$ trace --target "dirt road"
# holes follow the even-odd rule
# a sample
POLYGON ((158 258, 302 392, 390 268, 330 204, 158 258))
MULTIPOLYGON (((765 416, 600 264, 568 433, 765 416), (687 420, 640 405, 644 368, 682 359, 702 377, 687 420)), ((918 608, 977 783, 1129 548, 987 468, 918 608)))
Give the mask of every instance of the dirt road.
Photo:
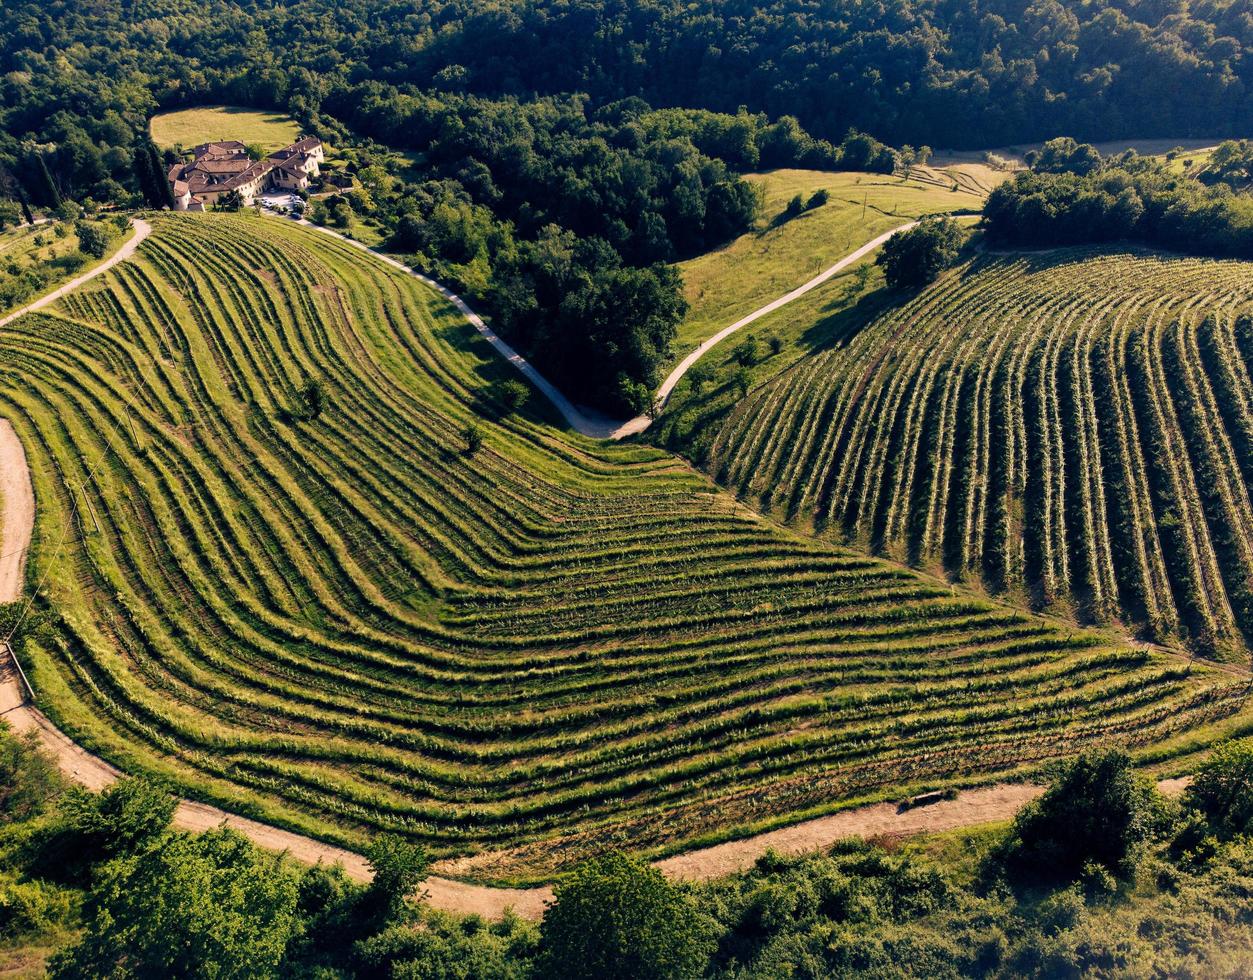
MULTIPOLYGON (((626 420, 614 420, 585 407, 575 405, 521 355, 502 339, 457 295, 439 283, 393 258, 332 230, 301 219, 294 220, 370 253, 388 265, 415 277, 449 300, 501 355, 549 399, 573 429, 591 438, 617 440, 643 431, 651 425, 653 417, 647 414, 626 420)), ((764 316, 788 304, 824 283, 883 244, 895 233, 912 227, 917 223, 911 221, 874 238, 792 291, 770 302, 714 334, 681 360, 659 387, 654 400, 659 410, 664 406, 677 383, 698 360, 724 339, 764 316)))
POLYGON ((107 271, 120 262, 130 257, 152 230, 149 223, 141 219, 135 219, 133 223, 134 232, 129 240, 124 244, 111 256, 87 272, 73 279, 31 303, 0 317, 0 328, 23 315, 40 309, 54 302, 73 290, 107 271))
POLYGON ((22 592, 26 556, 32 537, 35 513, 34 495, 22 445, 11 423, 5 419, 0 419, 0 505, 3 509, 4 519, 0 535, 0 603, 10 603, 17 600, 22 592))

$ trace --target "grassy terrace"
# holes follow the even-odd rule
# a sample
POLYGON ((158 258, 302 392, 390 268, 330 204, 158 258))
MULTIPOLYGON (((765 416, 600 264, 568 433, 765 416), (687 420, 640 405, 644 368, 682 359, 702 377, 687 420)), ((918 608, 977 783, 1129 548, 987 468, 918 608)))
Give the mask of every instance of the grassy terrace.
POLYGON ((499 417, 488 385, 506 369, 452 308, 429 289, 330 237, 271 218, 161 215, 137 255, 54 308, 0 330, 0 413, 13 420, 29 452, 40 511, 29 574, 56 613, 21 648, 44 708, 79 739, 127 768, 161 773, 195 796, 351 845, 384 828, 423 838, 441 856, 512 847, 487 873, 505 881, 545 876, 610 840, 651 852, 910 786, 986 778, 1108 740, 1145 747, 1234 712, 1245 689, 1228 677, 1026 616, 763 521, 668 455, 648 447, 592 444, 557 430, 542 416, 499 417), (331 404, 316 421, 282 421, 307 378, 323 378, 331 404), (463 426, 480 417, 486 442, 473 458, 461 452, 463 426))
POLYGON ((1086 621, 1126 623, 1155 639, 1246 663, 1253 630, 1253 410, 1249 398, 1253 351, 1253 267, 1248 263, 1075 250, 1030 257, 988 256, 955 271, 913 299, 757 390, 719 429, 709 454, 711 471, 762 508, 824 533, 1086 621))
POLYGON ((944 170, 920 169, 916 178, 905 180, 895 176, 869 173, 780 170, 747 177, 764 189, 764 205, 759 227, 720 249, 679 264, 690 309, 673 349, 677 360, 721 328, 795 288, 875 236, 925 214, 980 209, 988 184, 1002 178, 987 168, 970 165, 965 169, 979 172, 984 182, 976 182, 964 171, 957 177, 944 170), (806 199, 822 188, 831 195, 828 204, 787 220, 782 213, 796 193, 806 199))

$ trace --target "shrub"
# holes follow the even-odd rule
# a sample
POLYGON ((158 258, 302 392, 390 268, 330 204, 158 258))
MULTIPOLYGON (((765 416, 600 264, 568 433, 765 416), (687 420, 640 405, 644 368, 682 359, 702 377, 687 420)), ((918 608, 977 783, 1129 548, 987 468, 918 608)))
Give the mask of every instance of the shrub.
POLYGON ((1021 810, 1007 839, 1004 854, 1008 868, 1023 876, 1031 876, 1046 881, 1076 881, 1090 862, 1100 865, 1118 878, 1131 878, 1142 847, 1161 829, 1165 813, 1164 802, 1153 786, 1133 771, 1129 758, 1120 751, 1085 754, 1068 765, 1042 797, 1021 810))
POLYGON ((761 345, 756 336, 750 333, 744 339, 733 351, 733 359, 743 367, 751 367, 761 360, 761 345))
POLYGON ((792 218, 801 214, 805 209, 805 201, 801 193, 797 193, 788 203, 785 208, 784 213, 784 218, 792 218))
POLYGON ((888 285, 893 288, 917 288, 932 282, 956 260, 963 240, 963 232, 953 219, 930 216, 922 219, 914 228, 892 235, 875 262, 883 267, 888 285))
POLYGON ((103 258, 108 248, 112 236, 106 226, 99 222, 84 220, 79 220, 76 224, 75 228, 81 251, 90 256, 98 259, 103 258))
POLYGON ((496 386, 496 394, 506 413, 511 414, 518 411, 525 403, 529 396, 529 389, 527 385, 519 381, 510 379, 500 382, 496 386))
POLYGON ((98 795, 77 787, 69 791, 61 805, 62 828, 76 843, 76 851, 93 861, 100 861, 136 853, 167 831, 171 823, 177 803, 174 797, 161 785, 145 777, 121 779, 98 795))
POLYGON ((363 898, 366 922, 377 928, 399 919, 406 908, 407 898, 428 875, 429 861, 425 850, 421 845, 392 834, 384 834, 374 840, 365 852, 373 873, 373 878, 363 898))
POLYGON ((0 871, 0 936, 13 937, 28 933, 45 932, 64 922, 70 911, 70 892, 41 881, 20 881, 11 873, 0 871))
POLYGON ((296 413, 297 417, 310 421, 317 419, 325 408, 326 400, 324 388, 321 382, 316 379, 309 379, 297 389, 297 401, 298 405, 296 413))
POLYGON ((708 927, 691 903, 654 868, 620 853, 610 853, 582 865, 564 882, 557 886, 555 904, 548 909, 541 928, 540 967, 536 975, 579 980, 675 980, 702 975, 713 949, 708 927))
POLYGON ((828 203, 830 195, 828 191, 824 188, 816 191, 809 198, 805 205, 805 210, 814 210, 828 203))
POLYGON ((64 783, 54 759, 40 747, 37 734, 30 731, 20 737, 10 733, 7 723, 0 721, 0 824, 25 820, 39 814, 48 803, 63 790, 64 783))
POLYGON ((1185 800, 1191 806, 1202 812, 1212 826, 1233 833, 1246 833, 1253 830, 1253 739, 1243 739, 1238 741, 1228 741, 1218 746, 1197 773, 1186 793, 1185 800))
POLYGON ((281 865, 278 857, 263 854, 236 832, 224 829, 193 837, 177 834, 158 847, 105 865, 85 904, 86 930, 79 944, 53 957, 49 974, 55 978, 107 977, 147 977, 262 978, 274 976, 297 927, 296 913, 297 887, 295 876, 281 865))
POLYGON ((478 424, 473 422, 466 425, 463 430, 463 437, 465 444, 465 454, 472 457, 477 454, 482 446, 483 440, 482 430, 478 424))

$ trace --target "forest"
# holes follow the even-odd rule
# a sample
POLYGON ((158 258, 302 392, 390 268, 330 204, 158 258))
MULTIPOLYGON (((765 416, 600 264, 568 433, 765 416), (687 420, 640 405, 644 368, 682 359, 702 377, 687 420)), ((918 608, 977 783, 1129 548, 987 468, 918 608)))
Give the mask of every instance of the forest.
POLYGON ((221 3, 209 8, 183 0, 9 3, 0 33, 0 195, 54 208, 63 197, 105 204, 134 201, 152 167, 146 120, 159 109, 218 102, 284 110, 321 137, 415 152, 415 167, 371 203, 386 215, 394 247, 464 292, 575 398, 619 414, 644 409, 683 309, 678 284, 659 265, 727 241, 750 225, 756 202, 739 174, 783 165, 891 171, 898 161, 885 142, 981 147, 1069 132, 1080 138, 1243 133, 1253 119, 1245 50, 1253 39, 1253 18, 1239 3, 1097 2, 1075 9, 1055 1, 865 4, 835 12, 789 0, 768 3, 443 2, 221 3))

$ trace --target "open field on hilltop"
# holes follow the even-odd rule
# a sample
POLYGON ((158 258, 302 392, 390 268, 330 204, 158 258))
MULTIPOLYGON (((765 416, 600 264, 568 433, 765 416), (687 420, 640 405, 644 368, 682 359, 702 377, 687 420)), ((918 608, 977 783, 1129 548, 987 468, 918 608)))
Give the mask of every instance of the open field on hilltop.
POLYGON ((1253 404, 1253 264, 1166 256, 1137 251, 1061 250, 1039 255, 981 257, 757 390, 724 423, 709 448, 708 467, 724 483, 768 510, 819 531, 1082 620, 1125 623, 1149 637, 1247 663, 1253 628, 1253 404))
POLYGON ((39 514, 27 580, 43 582, 34 620, 17 642, 43 707, 70 734, 126 769, 150 771, 226 808, 353 846, 384 828, 425 840, 438 857, 508 848, 486 873, 507 881, 545 876, 611 841, 652 853, 919 785, 984 779, 1107 741, 1144 748, 1234 712, 1246 693, 1240 680, 981 601, 899 568, 779 529, 745 510, 670 456, 648 447, 596 444, 555 430, 541 416, 498 416, 489 385, 509 370, 439 294, 345 243, 274 218, 160 215, 136 255, 57 304, 0 329, 0 416, 11 419, 29 455, 39 514), (329 403, 315 420, 291 417, 297 386, 320 377, 329 403), (464 453, 464 426, 478 418, 485 444, 473 457, 464 453))
POLYGON ((248 145, 259 145, 267 154, 292 144, 299 136, 299 127, 295 120, 283 113, 270 110, 257 110, 244 107, 219 105, 191 108, 158 114, 150 119, 150 132, 155 143, 162 148, 182 147, 188 149, 200 143, 222 140, 237 140, 248 145))
POLYGON ((673 347, 677 359, 715 332, 808 280, 874 236, 924 214, 981 209, 983 197, 974 184, 962 183, 955 193, 950 183, 869 173, 778 170, 745 178, 764 187, 764 207, 758 228, 716 251, 679 263, 690 308, 673 347), (832 195, 827 205, 786 220, 782 215, 790 199, 799 192, 806 200, 820 188, 832 195))

